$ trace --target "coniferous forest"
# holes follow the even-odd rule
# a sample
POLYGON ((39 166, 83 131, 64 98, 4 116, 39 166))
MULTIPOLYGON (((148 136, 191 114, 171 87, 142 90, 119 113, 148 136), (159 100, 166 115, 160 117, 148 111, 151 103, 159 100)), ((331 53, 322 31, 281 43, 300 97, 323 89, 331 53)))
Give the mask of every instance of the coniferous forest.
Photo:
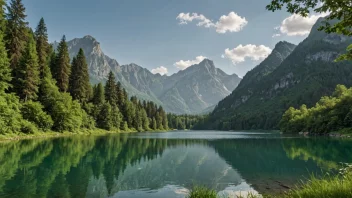
POLYGON ((37 28, 33 30, 29 27, 26 18, 25 8, 21 0, 11 0, 7 6, 5 0, 0 0, 0 51, 0 126, 0 134, 8 134, 19 133, 32 134, 38 132, 54 131, 61 132, 65 131, 74 132, 81 130, 98 128, 113 131, 132 131, 165 130, 169 129, 167 115, 163 108, 151 102, 139 100, 133 96, 129 98, 128 93, 115 78, 111 71, 104 86, 102 83, 92 86, 89 81, 88 67, 83 50, 79 50, 78 54, 70 61, 69 54, 65 36, 63 36, 57 48, 53 48, 48 41, 47 27, 43 18, 39 21, 37 28))

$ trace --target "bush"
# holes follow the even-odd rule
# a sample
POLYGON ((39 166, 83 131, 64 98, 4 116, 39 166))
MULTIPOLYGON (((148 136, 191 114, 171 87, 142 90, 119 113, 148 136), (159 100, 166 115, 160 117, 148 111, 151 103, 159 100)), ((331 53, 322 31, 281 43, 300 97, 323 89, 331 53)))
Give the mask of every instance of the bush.
POLYGON ((57 99, 53 104, 51 114, 54 121, 54 128, 59 131, 70 131, 72 132, 76 130, 81 129, 80 128, 82 124, 82 114, 83 110, 81 109, 80 105, 77 101, 73 101, 71 96, 67 93, 62 93, 60 98, 57 99))
POLYGON ((43 111, 43 107, 39 102, 27 101, 29 102, 24 103, 21 108, 21 111, 23 118, 33 123, 39 128, 44 131, 47 131, 51 129, 53 125, 53 121, 50 115, 43 111))

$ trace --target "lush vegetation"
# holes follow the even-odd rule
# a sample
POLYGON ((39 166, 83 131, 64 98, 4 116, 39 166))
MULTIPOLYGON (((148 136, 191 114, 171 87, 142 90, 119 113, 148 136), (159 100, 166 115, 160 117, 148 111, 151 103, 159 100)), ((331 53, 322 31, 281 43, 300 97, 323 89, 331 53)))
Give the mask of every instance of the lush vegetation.
POLYGON ((6 4, 4 0, 0 0, 0 102, 0 131, 1 135, 20 133, 32 134, 37 132, 56 131, 60 132, 65 131, 76 132, 83 129, 90 129, 99 128, 112 131, 131 131, 164 130, 168 129, 168 122, 166 114, 162 107, 151 102, 141 101, 134 97, 129 98, 125 90, 111 72, 105 85, 99 84, 92 87, 89 81, 88 67, 83 50, 79 50, 77 55, 70 61, 65 35, 55 50, 48 42, 47 30, 43 17, 39 22, 35 31, 30 29, 26 20, 25 8, 20 0, 11 0, 5 9, 6 4))
POLYGON ((217 195, 216 191, 209 189, 205 187, 199 186, 195 186, 190 192, 188 196, 188 198, 216 198, 217 196, 217 195))
POLYGON ((280 123, 280 129, 284 132, 295 132, 308 131, 314 133, 326 133, 340 130, 352 127, 352 108, 351 110, 352 102, 352 88, 347 89, 344 85, 338 85, 335 90, 332 96, 324 96, 318 101, 314 107, 308 108, 304 105, 297 109, 290 107, 284 114, 280 123))
POLYGON ((206 115, 186 115, 188 114, 183 115, 169 114, 171 113, 167 114, 167 115, 169 127, 171 129, 185 130, 186 129, 192 129, 197 125, 205 121, 206 115))

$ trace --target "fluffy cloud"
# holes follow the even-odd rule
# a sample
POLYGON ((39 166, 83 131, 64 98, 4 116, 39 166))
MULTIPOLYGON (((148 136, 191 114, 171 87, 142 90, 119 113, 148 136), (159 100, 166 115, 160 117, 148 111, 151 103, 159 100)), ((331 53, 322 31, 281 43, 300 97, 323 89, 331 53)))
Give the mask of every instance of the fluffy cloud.
POLYGON ((163 66, 161 66, 156 68, 155 68, 150 71, 154 74, 160 73, 158 74, 164 75, 168 73, 168 69, 163 66))
POLYGON ((314 15, 310 15, 307 17, 303 17, 297 14, 294 14, 290 16, 283 20, 280 26, 275 30, 279 30, 282 34, 285 34, 289 36, 304 36, 309 34, 311 30, 312 27, 320 17, 323 17, 328 15, 328 13, 323 13, 321 14, 314 15))
POLYGON ((188 24, 188 22, 197 21, 198 21, 197 26, 202 26, 208 28, 215 28, 218 33, 234 32, 238 32, 242 30, 244 26, 245 26, 249 23, 248 22, 245 18, 238 15, 234 12, 230 12, 228 15, 224 15, 220 17, 220 18, 217 22, 213 22, 213 21, 205 17, 204 15, 195 13, 181 13, 175 18, 179 20, 179 24, 188 24))
POLYGON ((178 61, 179 62, 174 63, 174 67, 175 65, 178 69, 183 70, 189 67, 190 66, 195 65, 193 64, 198 64, 202 61, 208 57, 201 56, 197 56, 195 60, 185 60, 187 61, 182 60, 178 61))
POLYGON ((258 45, 258 46, 250 44, 244 46, 242 45, 240 45, 233 49, 228 49, 230 48, 225 49, 225 54, 222 56, 229 59, 235 64, 242 62, 244 62, 246 58, 250 58, 255 61, 262 60, 268 56, 271 52, 272 51, 270 48, 263 45, 258 45))

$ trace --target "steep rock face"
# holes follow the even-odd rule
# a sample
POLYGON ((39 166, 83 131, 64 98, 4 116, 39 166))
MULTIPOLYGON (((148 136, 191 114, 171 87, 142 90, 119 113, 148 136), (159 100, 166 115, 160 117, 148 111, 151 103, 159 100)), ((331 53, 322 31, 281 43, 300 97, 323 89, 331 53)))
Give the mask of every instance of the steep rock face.
MULTIPOLYGON (((84 51, 89 67, 90 78, 92 83, 105 82, 110 71, 114 72, 117 79, 131 96, 134 95, 143 100, 149 100, 161 105, 169 112, 180 114, 193 114, 203 112, 213 106, 219 101, 231 93, 236 87, 241 80, 236 74, 228 75, 220 69, 216 68, 213 62, 207 59, 196 65, 191 66, 184 70, 170 76, 157 74, 153 74, 147 69, 133 63, 126 65, 121 65, 114 59, 112 59, 103 53, 99 42, 91 36, 85 36, 82 38, 78 38, 68 41, 69 52, 71 60, 78 52, 81 47, 84 51)), ((58 43, 54 43, 55 49, 58 43)))
POLYGON ((270 129, 277 128, 280 119, 285 110, 292 106, 297 107, 303 104, 310 106, 314 105, 321 97, 332 93, 337 84, 344 84, 347 86, 352 86, 352 71, 351 62, 347 61, 339 62, 334 62, 335 58, 340 54, 345 52, 347 47, 352 41, 352 39, 344 36, 333 34, 327 34, 317 30, 322 20, 321 18, 314 26, 309 36, 294 49, 292 53, 271 72, 263 77, 257 83, 251 84, 257 80, 245 80, 252 79, 251 72, 246 75, 241 83, 235 91, 229 96, 220 102, 210 118, 211 126, 206 126, 209 128, 234 129, 270 129))

